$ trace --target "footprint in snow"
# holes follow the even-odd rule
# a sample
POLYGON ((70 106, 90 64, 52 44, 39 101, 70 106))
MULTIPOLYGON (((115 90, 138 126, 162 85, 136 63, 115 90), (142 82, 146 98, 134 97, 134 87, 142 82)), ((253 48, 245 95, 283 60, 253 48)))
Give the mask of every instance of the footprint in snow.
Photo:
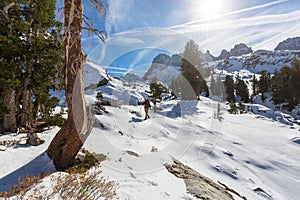
POLYGON ((296 137, 292 139, 293 142, 300 145, 300 137, 296 137))

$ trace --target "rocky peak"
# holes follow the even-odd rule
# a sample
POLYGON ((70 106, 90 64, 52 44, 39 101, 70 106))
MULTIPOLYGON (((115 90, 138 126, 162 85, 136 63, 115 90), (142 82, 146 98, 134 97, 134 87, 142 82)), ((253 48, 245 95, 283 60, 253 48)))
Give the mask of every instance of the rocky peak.
POLYGON ((143 79, 151 80, 155 77, 161 82, 166 84, 170 84, 171 80, 179 73, 179 69, 181 64, 181 56, 177 54, 175 54, 171 56, 169 56, 165 54, 159 54, 154 58, 150 67, 143 77, 143 79))
POLYGON ((142 79, 135 74, 129 73, 128 73, 126 74, 124 75, 126 76, 121 77, 122 79, 128 82, 136 82, 141 80, 142 79))
POLYGON ((229 53, 228 51, 224 49, 222 50, 220 56, 219 54, 218 59, 224 59, 228 58, 232 56, 239 56, 251 53, 253 52, 253 50, 245 44, 243 43, 239 43, 241 44, 236 44, 233 49, 229 50, 231 51, 229 53))
POLYGON ((275 50, 300 50, 300 37, 295 37, 293 38, 289 38, 281 42, 276 46, 275 50))
POLYGON ((236 44, 233 49, 230 50, 230 55, 233 56, 239 56, 251 53, 254 51, 245 44, 243 43, 239 43, 241 44, 236 44))
POLYGON ((153 63, 157 64, 170 65, 171 63, 171 57, 165 54, 160 54, 158 55, 154 58, 152 63, 155 64, 153 63))
POLYGON ((202 61, 207 62, 211 62, 216 60, 216 57, 215 57, 211 54, 209 50, 205 51, 207 52, 201 54, 200 56, 202 61))
POLYGON ((218 59, 222 59, 229 58, 230 57, 230 53, 226 50, 224 48, 221 52, 221 53, 218 57, 218 59))

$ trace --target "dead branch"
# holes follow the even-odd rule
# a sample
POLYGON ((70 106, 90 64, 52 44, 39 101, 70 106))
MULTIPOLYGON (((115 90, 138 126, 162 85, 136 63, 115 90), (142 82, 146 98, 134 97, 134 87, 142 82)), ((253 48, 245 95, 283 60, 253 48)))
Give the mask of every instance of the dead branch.
POLYGON ((101 31, 95 28, 93 28, 93 26, 87 21, 91 21, 91 19, 90 19, 85 15, 83 15, 83 19, 82 17, 84 24, 85 24, 89 27, 82 27, 83 30, 86 30, 93 33, 104 43, 105 43, 105 39, 107 38, 106 32, 105 31, 101 31))
POLYGON ((102 12, 105 12, 105 8, 103 4, 103 3, 98 0, 90 0, 90 2, 95 9, 95 10, 99 11, 100 16, 104 15, 106 14, 102 12))

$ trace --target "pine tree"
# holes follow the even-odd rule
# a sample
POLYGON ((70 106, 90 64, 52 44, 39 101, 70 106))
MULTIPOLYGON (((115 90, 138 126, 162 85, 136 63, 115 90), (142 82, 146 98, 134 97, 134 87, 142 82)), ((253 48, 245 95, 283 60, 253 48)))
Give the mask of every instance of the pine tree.
POLYGON ((300 70, 299 61, 293 61, 291 67, 283 66, 280 71, 275 73, 271 80, 271 88, 273 97, 273 101, 275 104, 286 103, 288 103, 286 109, 291 110, 299 103, 300 99, 300 94, 299 90, 300 84, 300 70))
POLYGON ((249 101, 249 95, 248 88, 246 84, 239 76, 239 74, 236 78, 235 88, 236 92, 236 95, 240 97, 243 102, 248 103, 249 101))
POLYGON ((259 80, 257 86, 258 84, 258 92, 260 92, 262 96, 262 100, 265 101, 265 93, 269 91, 270 89, 271 80, 271 76, 268 72, 264 70, 264 71, 261 72, 261 76, 259 80))
POLYGON ((158 102, 162 100, 161 98, 161 94, 167 92, 167 89, 160 83, 158 83, 157 79, 153 78, 150 84, 150 88, 151 94, 150 98, 154 105, 154 110, 156 113, 156 106, 157 102, 158 102))
POLYGON ((233 101, 234 102, 235 102, 234 89, 234 81, 232 77, 233 76, 227 75, 226 74, 226 78, 224 82, 224 83, 226 94, 226 100, 229 102, 233 101))
POLYGON ((1 99, 0 101, 2 105, 1 108, 0 121, 2 124, 4 129, 7 131, 15 132, 17 128, 17 122, 16 113, 17 107, 15 101, 16 89, 20 87, 20 82, 18 78, 18 74, 20 74, 19 66, 22 62, 22 41, 20 37, 22 32, 21 27, 26 27, 23 20, 20 19, 18 6, 16 5, 16 1, 4 0, 0 2, 0 65, 0 87, 1 99))
MULTIPOLYGON (((3 97, 2 101, 4 105, 5 109, 9 111, 3 119, 3 125, 7 124, 6 121, 10 121, 11 127, 18 127, 31 128, 31 124, 35 118, 48 116, 52 111, 49 107, 53 108, 58 99, 50 98, 49 90, 55 88, 58 82, 57 75, 62 67, 62 60, 63 51, 61 43, 61 38, 57 37, 59 35, 58 24, 55 20, 55 0, 43 0, 37 1, 29 0, 23 1, 4 1, 0 3, 1 15, 0 25, 1 27, 0 34, 1 46, 0 44, 1 56, 1 68, 5 71, 0 78, 0 85, 5 85, 6 88, 3 88, 3 97), (6 104, 6 99, 10 103, 6 104)), ((7 128, 7 130, 13 131, 17 128, 7 128)))
POLYGON ((257 95, 258 89, 258 82, 255 75, 253 75, 252 84, 252 95, 255 95, 253 96, 257 95))
POLYGON ((237 114, 237 107, 234 101, 232 100, 231 99, 230 106, 230 107, 228 111, 230 114, 237 114))
POLYGON ((237 109, 239 112, 239 114, 243 114, 245 111, 245 106, 246 105, 242 104, 242 102, 239 102, 237 108, 237 109))
POLYGON ((195 41, 191 40, 186 43, 186 44, 185 48, 181 62, 181 71, 182 77, 184 77, 186 81, 183 82, 182 91, 181 89, 182 95, 182 97, 186 99, 196 99, 194 98, 200 99, 200 94, 201 92, 205 92, 207 97, 208 95, 209 97, 209 91, 205 81, 202 76, 200 72, 201 68, 202 68, 201 64, 199 47, 198 46, 195 41), (187 89, 191 87, 193 91, 192 93, 187 89))
POLYGON ((291 66, 292 75, 291 80, 291 84, 290 82, 291 88, 291 93, 290 91, 292 98, 293 96, 293 105, 292 103, 291 107, 295 107, 300 101, 300 61, 298 60, 293 60, 291 66))

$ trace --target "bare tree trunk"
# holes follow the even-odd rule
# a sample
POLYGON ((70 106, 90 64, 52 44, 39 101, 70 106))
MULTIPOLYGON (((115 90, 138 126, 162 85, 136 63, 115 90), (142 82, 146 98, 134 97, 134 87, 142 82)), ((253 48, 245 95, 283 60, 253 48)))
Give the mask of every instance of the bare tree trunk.
MULTIPOLYGON (((29 75, 29 76, 25 78, 23 85, 23 91, 21 97, 22 98, 21 102, 22 106, 20 116, 19 126, 24 128, 27 129, 31 129, 32 114, 33 108, 32 95, 32 91, 28 88, 30 83, 30 80, 31 76, 29 75)), ((30 75, 31 71, 30 66, 28 70, 30 75)))
POLYGON ((5 107, 7 111, 8 112, 4 114, 3 119, 3 128, 6 130, 4 131, 16 132, 17 130, 17 125, 15 111, 16 110, 15 105, 15 91, 12 89, 7 89, 2 92, 3 98, 3 102, 5 107))
POLYGON ((66 90, 66 99, 68 107, 68 119, 64 125, 54 138, 47 150, 48 155, 53 161, 57 170, 64 170, 72 166, 76 156, 90 132, 91 132, 93 119, 88 117, 84 98, 83 81, 83 62, 84 60, 81 48, 82 11, 82 0, 65 0, 64 11, 65 19, 64 17, 65 47, 65 66, 66 70, 65 72, 66 80, 65 84, 66 90))

